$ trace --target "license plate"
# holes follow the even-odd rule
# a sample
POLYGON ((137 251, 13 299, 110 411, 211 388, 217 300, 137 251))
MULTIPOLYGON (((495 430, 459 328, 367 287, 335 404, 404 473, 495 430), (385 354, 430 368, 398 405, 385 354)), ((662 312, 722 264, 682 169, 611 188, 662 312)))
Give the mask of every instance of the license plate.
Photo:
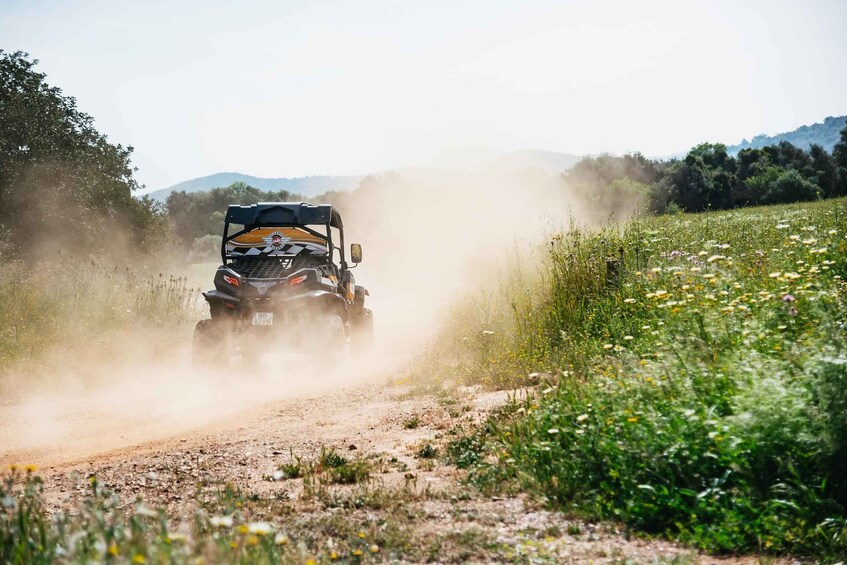
POLYGON ((252 325, 257 326, 268 326, 273 325, 273 312, 254 312, 252 320, 252 325))

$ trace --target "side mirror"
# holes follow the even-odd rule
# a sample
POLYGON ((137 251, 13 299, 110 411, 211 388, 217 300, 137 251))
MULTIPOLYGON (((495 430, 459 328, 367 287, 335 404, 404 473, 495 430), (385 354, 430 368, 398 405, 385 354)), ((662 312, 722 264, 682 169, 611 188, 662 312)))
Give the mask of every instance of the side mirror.
POLYGON ((362 263, 362 246, 356 242, 351 245, 351 259, 354 264, 362 263))

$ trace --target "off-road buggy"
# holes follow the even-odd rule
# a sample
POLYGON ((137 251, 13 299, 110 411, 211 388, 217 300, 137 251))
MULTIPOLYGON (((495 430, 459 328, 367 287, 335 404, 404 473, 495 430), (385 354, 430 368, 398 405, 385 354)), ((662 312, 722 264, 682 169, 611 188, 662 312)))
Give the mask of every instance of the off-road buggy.
MULTIPOLYGON (((202 293, 210 307, 211 318, 199 321, 194 331, 193 356, 197 365, 226 366, 232 353, 240 353, 243 359, 252 360, 264 351, 271 351, 285 345, 332 360, 344 351, 348 342, 353 351, 369 347, 373 334, 373 314, 365 305, 366 289, 356 284, 346 259, 343 222, 339 212, 331 206, 302 203, 260 203, 247 206, 230 205, 226 213, 221 249, 222 264, 217 270, 214 280, 215 289, 202 293)), ((350 259, 355 265, 362 261, 362 247, 354 242, 351 246, 350 259)))

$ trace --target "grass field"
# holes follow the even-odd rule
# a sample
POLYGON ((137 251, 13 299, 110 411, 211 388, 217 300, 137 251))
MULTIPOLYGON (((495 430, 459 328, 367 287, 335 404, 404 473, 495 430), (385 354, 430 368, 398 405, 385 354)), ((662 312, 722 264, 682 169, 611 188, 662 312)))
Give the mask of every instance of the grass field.
POLYGON ((520 488, 535 492, 553 506, 585 516, 622 521, 637 532, 667 536, 711 551, 807 554, 833 558, 847 553, 847 354, 844 301, 847 272, 847 201, 837 200, 811 204, 647 218, 593 232, 576 228, 552 235, 538 273, 512 273, 509 291, 462 308, 453 318, 453 336, 442 341, 440 352, 467 381, 501 387, 541 380, 537 393, 482 429, 453 443, 453 459, 470 470, 470 479, 488 489, 520 488))
MULTIPOLYGON (((527 491, 553 507, 585 518, 622 522, 634 535, 659 535, 713 552, 805 555, 834 562, 847 553, 847 348, 844 299, 847 274, 847 200, 802 205, 647 218, 598 230, 575 228, 552 234, 545 244, 529 253, 516 250, 495 285, 457 305, 426 364, 426 378, 443 378, 495 388, 534 385, 528 398, 512 403, 479 428, 453 430, 451 445, 431 452, 467 470, 467 481, 485 491, 527 491)), ((224 491, 200 505, 189 530, 174 530, 175 518, 139 503, 129 512, 94 483, 88 504, 74 513, 46 517, 37 478, 18 471, 8 477, 1 494, 0 560, 16 562, 84 561, 187 562, 197 559, 260 562, 378 558, 390 541, 346 527, 340 551, 314 545, 293 547, 286 536, 266 525, 269 510, 243 493, 224 491)), ((157 312, 170 312, 174 320, 191 314, 183 283, 168 279, 145 281, 117 274, 96 291, 112 297, 95 308, 85 295, 100 266, 78 270, 70 279, 90 321, 120 310, 117 320, 156 320, 157 312), (114 289, 126 284, 134 291, 120 294, 114 289)), ((333 483, 368 484, 369 468, 362 462, 337 461, 323 453, 319 461, 279 469, 282 475, 308 474, 316 487, 333 483)), ((5 302, 46 320, 55 303, 62 321, 75 318, 60 296, 2 287, 5 302)), ((21 359, 42 336, 25 335, 4 359, 21 359)), ((83 334, 98 324, 82 319, 78 331, 83 334)))
POLYGON ((150 347, 145 356, 167 347, 175 329, 183 329, 200 316, 202 301, 196 288, 189 288, 187 279, 157 271, 152 273, 117 267, 108 261, 60 256, 56 261, 34 263, 12 262, 3 264, 4 272, 15 274, 0 281, 0 383, 4 376, 17 371, 28 373, 49 373, 55 363, 67 362, 69 355, 78 362, 89 361, 95 362, 115 357, 117 351, 125 353, 137 342, 150 347), (92 359, 85 358, 86 352, 92 353, 92 359))

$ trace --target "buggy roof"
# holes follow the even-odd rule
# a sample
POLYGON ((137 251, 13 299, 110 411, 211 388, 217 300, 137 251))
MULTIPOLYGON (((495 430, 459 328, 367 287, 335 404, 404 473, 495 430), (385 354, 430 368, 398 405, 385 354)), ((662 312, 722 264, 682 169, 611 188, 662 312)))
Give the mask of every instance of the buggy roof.
POLYGON ((242 225, 246 227, 292 225, 328 225, 339 229, 343 227, 341 217, 337 210, 330 205, 317 205, 300 202, 263 202, 250 205, 229 205, 226 216, 226 222, 242 225))

